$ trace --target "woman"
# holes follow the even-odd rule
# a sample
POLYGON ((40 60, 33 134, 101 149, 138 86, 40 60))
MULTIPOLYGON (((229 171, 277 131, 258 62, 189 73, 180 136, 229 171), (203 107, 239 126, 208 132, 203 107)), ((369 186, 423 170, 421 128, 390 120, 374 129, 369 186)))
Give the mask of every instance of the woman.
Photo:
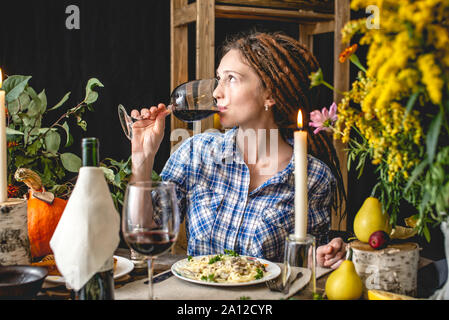
MULTIPOLYGON (((224 128, 233 128, 223 133, 208 133, 196 135, 184 142, 170 157, 161 174, 162 179, 176 183, 182 213, 186 220, 189 255, 220 254, 226 249, 233 250, 241 254, 260 257, 279 262, 283 258, 285 237, 294 231, 294 163, 292 143, 293 131, 297 129, 297 115, 300 107, 307 116, 311 111, 309 92, 310 82, 308 75, 319 68, 317 61, 310 52, 293 39, 282 34, 254 33, 228 41, 224 47, 223 56, 217 71, 218 84, 214 92, 218 104, 220 121, 224 128)), ((342 183, 338 162, 331 140, 327 136, 309 134, 308 181, 308 233, 317 236, 317 244, 327 244, 331 209, 340 199, 342 183)), ((134 124, 132 146, 133 180, 150 180, 155 155, 162 141, 166 116, 170 113, 162 103, 156 107, 132 111, 132 117, 145 119, 134 124)), ((335 239, 329 245, 320 247, 317 251, 317 260, 320 265, 338 267, 346 247, 340 239, 335 239)))

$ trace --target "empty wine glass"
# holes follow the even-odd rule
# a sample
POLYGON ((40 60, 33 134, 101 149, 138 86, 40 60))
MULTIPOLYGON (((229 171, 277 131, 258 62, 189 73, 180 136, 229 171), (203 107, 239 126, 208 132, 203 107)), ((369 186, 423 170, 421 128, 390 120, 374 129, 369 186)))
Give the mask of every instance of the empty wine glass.
MULTIPOLYGON (((171 94, 167 108, 172 111, 175 116, 179 119, 186 122, 191 122, 201 120, 214 114, 219 112, 216 100, 213 96, 213 93, 218 84, 218 81, 215 77, 210 79, 204 79, 187 82, 176 87, 171 94)), ((118 113, 121 124, 126 136, 132 141, 132 127, 134 122, 141 120, 129 116, 124 106, 120 104, 118 107, 118 113)))
POLYGON ((180 219, 175 190, 175 184, 168 182, 161 182, 146 181, 142 182, 133 182, 128 184, 125 195, 122 218, 122 229, 125 241, 130 248, 143 255, 147 258, 148 266, 149 295, 149 299, 153 301, 153 262, 156 257, 168 251, 176 241, 179 230, 180 219))

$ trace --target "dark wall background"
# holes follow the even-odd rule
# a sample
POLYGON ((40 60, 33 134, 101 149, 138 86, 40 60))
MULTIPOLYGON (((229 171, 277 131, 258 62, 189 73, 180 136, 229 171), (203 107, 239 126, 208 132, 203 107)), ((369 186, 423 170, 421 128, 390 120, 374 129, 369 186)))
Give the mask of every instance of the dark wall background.
MULTIPOLYGON (((30 84, 38 93, 45 88, 50 106, 55 104, 69 91, 73 92, 67 104, 48 116, 43 125, 52 123, 69 108, 74 106, 84 99, 85 86, 89 78, 96 77, 104 84, 104 88, 97 88, 99 98, 95 105, 95 111, 86 113, 88 128, 85 133, 72 123, 71 129, 76 143, 66 151, 80 154, 81 137, 94 136, 100 139, 101 158, 111 157, 117 160, 126 160, 130 154, 130 144, 122 131, 117 115, 117 106, 121 103, 129 110, 162 102, 166 102, 170 94, 170 0, 139 1, 135 0, 122 1, 110 0, 41 0, 2 3, 0 15, 0 66, 7 75, 33 75, 30 84), (81 21, 79 30, 67 30, 65 23, 68 16, 65 12, 68 5, 78 5, 81 21)), ((251 20, 231 20, 216 19, 216 50, 218 55, 220 45, 227 36, 238 32, 254 29, 261 31, 282 31, 294 37, 299 37, 297 24, 251 20)), ((367 166, 361 179, 357 179, 357 173, 350 171, 349 176, 348 213, 348 229, 352 232, 352 220, 375 183, 374 168, 367 166)), ((314 51, 321 65, 326 80, 331 83, 333 78, 333 34, 314 36, 314 51)), ((434 259, 442 258, 442 234, 435 227, 432 231, 432 247, 421 239, 416 239, 424 249, 422 254, 434 259)), ((155 170, 160 173, 170 153, 169 130, 170 126, 167 118, 166 135, 155 161, 155 170)), ((189 71, 191 79, 195 78, 195 34, 194 25, 189 25, 189 71)), ((329 107, 332 102, 332 92, 323 86, 317 96, 317 107, 329 107)), ((351 80, 355 79, 358 70, 351 65, 351 80)), ((352 12, 352 18, 364 17, 364 12, 352 12)), ((412 208, 405 208, 405 216, 413 215, 412 208)), ((358 57, 363 57, 365 48, 361 48, 358 57)))
MULTIPOLYGON (((73 92, 65 108, 74 107, 84 98, 86 84, 89 78, 96 77, 104 84, 104 88, 97 88, 99 99, 94 105, 96 111, 86 113, 88 128, 87 133, 73 125, 75 144, 69 149, 80 155, 80 142, 82 137, 95 136, 100 139, 101 149, 101 158, 127 159, 130 153, 130 144, 122 131, 117 114, 117 107, 119 102, 129 109, 166 100, 169 95, 170 61, 170 17, 169 0, 145 1, 121 1, 101 0, 89 1, 40 0, 35 1, 9 3, 1 13, 2 26, 0 30, 0 65, 6 74, 33 75, 30 84, 38 93, 45 87, 50 106, 56 104, 69 91, 73 92), (68 30, 65 23, 68 16, 65 12, 67 5, 76 4, 80 9, 80 30, 68 30)), ((48 124, 52 123, 67 110, 62 108, 48 114, 48 124)), ((158 158, 163 159, 169 156, 168 148, 161 148, 158 158)), ((156 169, 160 170, 161 161, 157 161, 156 169)))

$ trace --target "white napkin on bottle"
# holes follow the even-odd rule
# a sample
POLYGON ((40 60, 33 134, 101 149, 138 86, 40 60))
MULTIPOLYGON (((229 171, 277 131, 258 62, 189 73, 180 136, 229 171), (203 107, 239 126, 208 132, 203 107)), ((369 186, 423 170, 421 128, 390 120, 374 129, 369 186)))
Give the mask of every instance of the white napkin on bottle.
POLYGON ((57 268, 64 277, 66 282, 73 290, 80 290, 90 278, 103 267, 113 255, 119 243, 120 217, 115 207, 102 169, 98 167, 81 167, 77 181, 61 218, 50 242, 55 258, 57 268))

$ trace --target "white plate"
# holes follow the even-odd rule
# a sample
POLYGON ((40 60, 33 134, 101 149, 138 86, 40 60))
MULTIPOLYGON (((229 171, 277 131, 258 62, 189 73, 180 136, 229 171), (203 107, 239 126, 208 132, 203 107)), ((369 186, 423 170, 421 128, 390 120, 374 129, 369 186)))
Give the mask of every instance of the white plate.
MULTIPOLYGON (((179 261, 172 265, 171 272, 177 277, 183 280, 194 283, 212 286, 244 286, 253 285, 266 282, 267 281, 276 278, 281 272, 280 267, 274 263, 264 259, 245 256, 240 256, 243 257, 258 260, 261 264, 267 265, 266 268, 267 274, 263 278, 246 282, 240 283, 220 283, 204 281, 193 279, 183 276, 179 269, 188 263, 188 259, 184 259, 179 261)), ((201 256, 198 256, 194 258, 201 258, 201 256)), ((208 256, 212 257, 215 255, 210 255, 208 256)))
MULTIPOLYGON (((119 278, 127 274, 133 270, 134 266, 134 264, 130 260, 120 256, 114 256, 117 260, 116 268, 114 274, 114 279, 115 279, 119 278)), ((45 280, 53 283, 64 284, 65 284, 65 280, 64 277, 60 276, 56 276, 50 275, 51 276, 47 276, 45 280)))

